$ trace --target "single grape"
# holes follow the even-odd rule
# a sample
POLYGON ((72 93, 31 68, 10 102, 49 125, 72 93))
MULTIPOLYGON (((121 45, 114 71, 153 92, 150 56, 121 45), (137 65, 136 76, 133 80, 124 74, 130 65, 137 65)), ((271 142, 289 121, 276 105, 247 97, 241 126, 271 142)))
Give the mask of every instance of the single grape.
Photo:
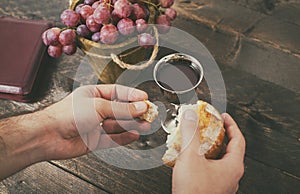
POLYGON ((111 44, 115 43, 118 38, 119 33, 118 32, 117 28, 112 24, 110 24, 103 26, 101 29, 100 34, 100 38, 101 42, 105 43, 106 44, 111 44))
POLYGON ((130 16, 132 11, 132 7, 131 3, 127 0, 117 0, 114 5, 114 11, 116 15, 120 18, 126 18, 130 16))
POLYGON ((162 15, 158 16, 156 20, 156 24, 158 24, 157 28, 158 26, 158 29, 159 33, 163 33, 162 34, 169 32, 171 23, 170 22, 170 21, 166 15, 162 15))
POLYGON ((139 19, 135 21, 137 31, 140 33, 145 32, 147 30, 148 26, 147 22, 143 19, 139 19))
POLYGON ((91 5, 97 1, 95 0, 84 0, 84 4, 89 5, 91 5))
POLYGON ((101 24, 105 24, 109 22, 111 16, 110 12, 110 8, 105 5, 100 4, 96 10, 94 11, 93 16, 96 23, 101 24))
POLYGON ((174 0, 159 0, 159 1, 161 5, 161 7, 165 8, 169 8, 174 4, 174 0))
POLYGON ((42 35, 42 38, 45 45, 50 46, 48 45, 52 45, 54 46, 59 44, 59 40, 60 30, 61 32, 60 28, 55 27, 50 29, 49 29, 45 31, 42 35))
POLYGON ((84 5, 85 4, 78 4, 75 8, 75 12, 79 14, 81 9, 84 5))
POLYGON ((84 37, 88 37, 90 34, 90 32, 88 28, 85 24, 82 24, 78 26, 76 30, 76 31, 78 35, 84 37))
POLYGON ((94 42, 99 42, 100 40, 100 32, 97 32, 93 34, 91 38, 94 42))
POLYGON ((165 10, 165 14, 169 19, 169 20, 173 21, 177 16, 177 14, 176 10, 175 10, 172 8, 168 8, 165 10))
POLYGON ((77 47, 75 43, 74 43, 70 45, 63 46, 62 50, 64 54, 65 53, 67 55, 72 55, 76 53, 77 49, 77 47))
POLYGON ((69 45, 73 44, 76 40, 76 34, 74 30, 70 29, 65 29, 67 30, 62 31, 59 36, 59 41, 63 46, 68 45, 69 45))
POLYGON ((94 19, 93 15, 92 15, 88 17, 86 21, 86 25, 91 32, 96 32, 100 30, 101 26, 100 24, 96 23, 95 19, 94 19))
POLYGON ((94 10, 91 6, 87 5, 83 5, 85 6, 81 7, 80 12, 79 12, 82 19, 85 20, 91 15, 93 14, 94 10))
POLYGON ((127 18, 125 18, 121 19, 117 24, 117 27, 119 31, 122 35, 127 36, 133 33, 134 31, 134 23, 131 19, 127 18))
POLYGON ((143 47, 146 48, 150 48, 154 46, 156 42, 155 38, 150 34, 146 33, 141 33, 143 34, 138 35, 138 44, 143 47))
POLYGON ((63 24, 65 24, 67 26, 72 27, 76 27, 80 20, 80 15, 74 11, 69 9, 65 10, 64 10, 60 17, 63 24))
POLYGON ((47 50, 49 55, 54 58, 57 58, 61 56, 62 54, 62 47, 63 46, 59 45, 54 46, 50 45, 47 50))
POLYGON ((140 5, 141 4, 136 3, 132 5, 132 13, 135 19, 139 19, 143 18, 143 20, 146 16, 146 13, 145 8, 140 5))

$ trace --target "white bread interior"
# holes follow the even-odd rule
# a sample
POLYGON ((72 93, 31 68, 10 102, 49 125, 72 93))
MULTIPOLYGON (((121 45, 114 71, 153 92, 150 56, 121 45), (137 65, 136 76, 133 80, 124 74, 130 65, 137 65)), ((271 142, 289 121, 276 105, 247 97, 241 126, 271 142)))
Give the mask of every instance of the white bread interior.
POLYGON ((198 115, 199 121, 198 128, 200 135, 199 139, 200 143, 199 154, 204 155, 208 158, 216 158, 222 150, 223 142, 225 131, 223 127, 223 122, 222 118, 216 109, 212 106, 206 102, 198 100, 196 104, 182 105, 180 106, 177 117, 167 126, 167 130, 171 133, 167 137, 166 143, 168 148, 164 155, 162 159, 165 165, 172 167, 174 166, 177 158, 181 151, 181 144, 182 140, 180 126, 180 122, 183 114, 187 109, 191 109, 195 111, 198 115))

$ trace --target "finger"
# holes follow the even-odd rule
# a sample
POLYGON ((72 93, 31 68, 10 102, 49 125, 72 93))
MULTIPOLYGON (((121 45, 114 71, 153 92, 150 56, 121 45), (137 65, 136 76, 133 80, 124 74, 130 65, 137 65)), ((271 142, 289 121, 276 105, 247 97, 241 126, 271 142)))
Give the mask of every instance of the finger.
POLYGON ((112 118, 117 119, 132 119, 141 115, 147 111, 147 105, 144 101, 140 101, 131 103, 119 102, 106 100, 102 98, 96 98, 95 100, 95 104, 96 110, 99 115, 100 119, 112 118))
POLYGON ((180 124, 180 128, 182 136, 182 142, 181 157, 185 157, 185 155, 193 154, 197 154, 198 156, 198 152, 200 147, 199 135, 199 131, 197 130, 198 124, 198 117, 195 111, 191 110, 187 110, 183 113, 183 117, 181 119, 180 124))
POLYGON ((135 130, 144 131, 148 131, 151 129, 151 125, 150 123, 145 121, 127 120, 118 120, 106 119, 108 120, 104 120, 102 125, 106 133, 111 134, 117 133, 121 133, 125 131, 135 130))
POLYGON ((137 131, 133 130, 132 131, 120 133, 121 134, 105 134, 101 135, 99 143, 97 148, 100 149, 106 148, 110 148, 120 146, 126 145, 130 143, 139 139, 139 134, 137 131))
POLYGON ((104 98, 108 100, 112 100, 116 99, 122 101, 141 101, 147 99, 148 99, 148 97, 147 93, 141 90, 130 87, 119 85, 112 84, 114 85, 112 85, 106 84, 104 85, 96 85, 95 88, 95 97, 100 97, 104 98))
POLYGON ((224 128, 225 126, 227 136, 229 140, 229 142, 226 149, 226 153, 224 157, 225 158, 236 159, 234 160, 242 161, 244 160, 245 148, 246 145, 245 140, 239 128, 236 123, 230 115, 226 113, 222 114, 222 115, 224 119, 224 128))

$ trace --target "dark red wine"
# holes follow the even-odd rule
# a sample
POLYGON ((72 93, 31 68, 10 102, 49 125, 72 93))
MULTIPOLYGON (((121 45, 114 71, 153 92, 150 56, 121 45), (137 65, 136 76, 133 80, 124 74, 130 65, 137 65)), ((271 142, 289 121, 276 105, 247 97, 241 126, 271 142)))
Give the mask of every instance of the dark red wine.
POLYGON ((157 75, 157 79, 160 84, 165 88, 174 91, 183 91, 188 90, 194 87, 198 82, 200 78, 199 72, 195 70, 191 64, 191 62, 184 60, 173 60, 163 64, 161 66, 158 70, 157 75))

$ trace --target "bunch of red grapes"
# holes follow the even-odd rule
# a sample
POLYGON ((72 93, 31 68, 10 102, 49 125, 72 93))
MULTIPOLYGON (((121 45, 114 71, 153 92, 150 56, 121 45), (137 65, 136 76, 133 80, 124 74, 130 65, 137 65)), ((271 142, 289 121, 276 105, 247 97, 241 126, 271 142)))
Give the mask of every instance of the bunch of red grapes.
POLYGON ((67 27, 62 29, 55 27, 45 31, 42 36, 44 44, 48 46, 48 51, 49 55, 55 58, 59 57, 64 53, 68 55, 74 54, 77 50, 77 36, 83 37, 92 41, 104 44, 114 44, 125 39, 123 37, 130 37, 134 35, 134 33, 138 33, 138 44, 141 46, 146 48, 151 47, 155 44, 156 40, 151 33, 148 33, 148 22, 150 14, 149 6, 155 7, 156 13, 155 12, 154 24, 158 24, 158 29, 159 33, 166 33, 170 30, 171 21, 175 19, 177 14, 175 10, 170 7, 174 4, 174 0, 84 0, 75 7, 75 10, 67 9, 63 11, 60 17, 61 21, 67 27))

